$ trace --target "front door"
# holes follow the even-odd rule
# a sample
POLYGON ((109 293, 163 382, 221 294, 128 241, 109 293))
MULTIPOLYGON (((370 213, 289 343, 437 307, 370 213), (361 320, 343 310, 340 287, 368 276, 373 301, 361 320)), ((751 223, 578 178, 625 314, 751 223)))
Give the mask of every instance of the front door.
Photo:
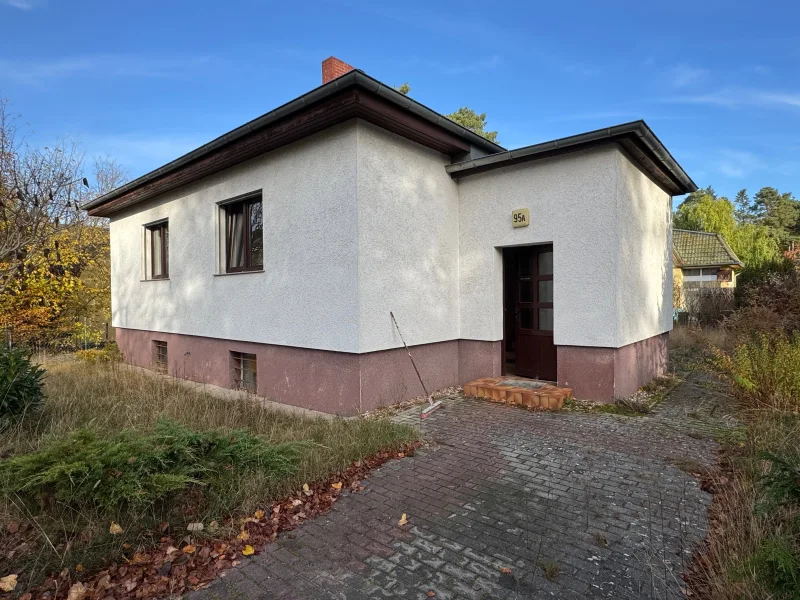
POLYGON ((553 302, 553 245, 514 248, 513 273, 507 280, 511 285, 509 304, 513 303, 514 335, 514 371, 516 375, 551 381, 557 381, 556 349, 553 340, 554 311, 553 302))

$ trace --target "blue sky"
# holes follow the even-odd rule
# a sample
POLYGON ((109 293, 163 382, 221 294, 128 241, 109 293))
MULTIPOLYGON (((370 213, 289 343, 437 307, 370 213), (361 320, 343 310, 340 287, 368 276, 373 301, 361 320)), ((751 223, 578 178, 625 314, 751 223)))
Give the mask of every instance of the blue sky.
POLYGON ((465 2, 341 2, 138 1, 0 0, 0 92, 32 126, 31 142, 44 145, 66 136, 79 138, 87 154, 115 156, 134 178, 319 85, 321 60, 333 54, 390 85, 412 84, 412 97, 445 114, 465 104, 488 114, 490 128, 499 130, 499 142, 510 149, 644 117, 699 186, 711 185, 730 197, 745 186, 752 193, 766 184, 800 195, 800 5, 796 2, 723 2, 707 0, 664 3, 637 2, 475 3, 465 2))

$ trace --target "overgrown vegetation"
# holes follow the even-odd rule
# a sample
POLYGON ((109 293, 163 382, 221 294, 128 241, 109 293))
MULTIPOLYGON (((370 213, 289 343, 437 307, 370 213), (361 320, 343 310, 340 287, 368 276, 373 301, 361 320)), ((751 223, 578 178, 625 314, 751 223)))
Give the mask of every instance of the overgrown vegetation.
POLYGON ((737 309, 725 321, 723 327, 707 330, 676 330, 672 336, 673 354, 688 369, 704 363, 723 378, 738 406, 743 427, 720 439, 722 473, 713 478, 711 486, 715 493, 710 514, 712 522, 705 548, 700 552, 694 573, 690 580, 695 592, 703 598, 766 598, 800 599, 800 335, 797 328, 800 323, 800 277, 795 270, 781 267, 747 277, 740 284, 737 309))
POLYGON ((37 409, 43 401, 43 382, 44 370, 32 362, 23 350, 17 349, 0 348, 0 432, 25 416, 29 412, 37 409))
POLYGON ((259 470, 273 478, 287 477, 295 472, 302 442, 270 443, 245 431, 221 428, 197 433, 174 421, 161 419, 150 433, 129 429, 103 439, 98 431, 88 427, 79 429, 62 438, 49 441, 37 451, 12 458, 0 464, 0 491, 8 496, 17 496, 30 507, 45 508, 54 500, 76 510, 93 510, 114 518, 126 509, 143 510, 193 485, 202 486, 212 492, 224 487, 226 481, 259 470))
POLYGON ((162 377, 114 367, 114 363, 77 361, 67 356, 46 360, 45 403, 0 435, 0 455, 11 456, 0 465, 0 524, 0 572, 19 574, 18 591, 64 569, 88 571, 157 544, 164 531, 185 532, 190 523, 219 523, 219 536, 229 527, 238 532, 236 517, 252 513, 310 483, 346 469, 352 463, 383 451, 395 451, 416 438, 415 430, 382 420, 309 418, 271 410, 248 398, 236 400, 218 398, 162 377))

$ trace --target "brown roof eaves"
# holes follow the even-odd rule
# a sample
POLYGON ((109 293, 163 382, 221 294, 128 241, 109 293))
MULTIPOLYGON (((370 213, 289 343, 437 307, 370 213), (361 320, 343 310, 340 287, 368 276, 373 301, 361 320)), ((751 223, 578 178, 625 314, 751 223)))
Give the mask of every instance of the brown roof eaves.
POLYGON ((611 144, 618 144, 624 148, 638 164, 643 171, 649 175, 666 191, 672 195, 680 195, 697 191, 696 185, 643 120, 623 124, 499 153, 449 165, 445 168, 452 177, 459 178, 528 161, 537 160, 611 144))
MULTIPOLYGON (((359 70, 354 70, 295 99, 140 177, 82 206, 89 214, 97 216, 108 216, 113 212, 199 178, 185 177, 176 174, 188 167, 204 161, 207 165, 204 170, 195 169, 202 177, 221 169, 219 164, 213 166, 207 163, 209 158, 222 150, 262 132, 283 122, 287 119, 311 110, 325 102, 329 103, 346 92, 355 90, 365 92, 364 97, 379 98, 384 105, 393 106, 396 118, 398 111, 417 119, 417 123, 426 123, 416 141, 423 143, 431 137, 432 128, 441 133, 439 137, 462 140, 457 144, 451 144, 445 148, 454 151, 475 146, 490 154, 505 150, 503 147, 480 136, 438 113, 389 87, 359 70), (168 175, 174 180, 169 186, 158 186, 156 182, 165 180, 168 175), (145 186, 149 191, 143 193, 145 186)), ((319 125, 324 128, 347 118, 362 117, 379 124, 382 116, 374 114, 375 102, 368 106, 361 106, 349 112, 340 109, 336 118, 319 125)), ((408 128, 398 124, 393 130, 404 135, 410 132, 408 128)), ((305 127, 305 136, 317 131, 321 128, 305 127)), ((245 161, 253 156, 243 154, 245 161)), ((226 163, 225 168, 232 166, 226 163)))

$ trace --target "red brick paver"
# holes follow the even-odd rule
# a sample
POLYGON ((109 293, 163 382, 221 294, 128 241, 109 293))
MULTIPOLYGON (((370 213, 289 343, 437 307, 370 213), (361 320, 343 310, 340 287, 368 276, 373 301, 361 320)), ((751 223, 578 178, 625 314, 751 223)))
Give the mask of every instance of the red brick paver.
POLYGON ((687 436, 682 417, 674 410, 648 417, 536 412, 464 397, 445 401, 445 407, 420 423, 416 407, 400 419, 419 424, 431 444, 413 457, 390 462, 372 475, 364 492, 343 495, 332 511, 285 536, 193 598, 438 598, 681 598, 681 573, 695 543, 704 536, 708 498, 695 479, 671 465, 677 457, 710 464, 715 443, 698 435, 687 436), (405 512, 409 523, 401 528, 397 522, 405 512))

